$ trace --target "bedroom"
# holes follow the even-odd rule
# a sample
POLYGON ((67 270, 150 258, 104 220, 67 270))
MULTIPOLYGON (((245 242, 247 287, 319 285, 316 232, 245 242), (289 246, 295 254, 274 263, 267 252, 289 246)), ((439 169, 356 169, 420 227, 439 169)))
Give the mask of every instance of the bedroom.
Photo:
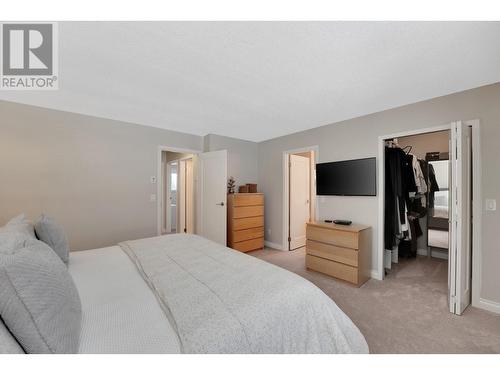
POLYGON ((500 137, 500 53, 496 46, 500 22, 234 22, 46 21, 42 23, 2 22, 4 76, 15 76, 20 63, 50 66, 59 86, 50 90, 0 90, 0 281, 1 351, 19 353, 246 353, 384 353, 391 354, 500 353, 500 307, 496 201, 500 185, 496 160, 500 137), (415 156, 415 180, 432 165, 438 184, 431 195, 420 187, 390 200, 399 206, 388 209, 385 147, 390 145, 415 156), (358 175, 370 182, 351 181, 347 191, 327 191, 350 177, 336 177, 320 190, 321 166, 348 163, 350 173, 361 159, 370 161, 358 175), (44 26, 50 27, 53 47, 50 62, 29 40, 26 58, 11 47, 32 34, 47 37, 44 26), (403 213, 397 240, 390 250, 384 240, 387 211, 403 213), (422 235, 414 237, 408 225, 410 200, 419 200, 427 214, 418 219, 422 235), (411 247, 411 259, 403 259, 406 245, 411 247), (353 222, 348 226, 329 222, 339 219, 353 222), (441 141, 423 138, 430 133, 441 141))

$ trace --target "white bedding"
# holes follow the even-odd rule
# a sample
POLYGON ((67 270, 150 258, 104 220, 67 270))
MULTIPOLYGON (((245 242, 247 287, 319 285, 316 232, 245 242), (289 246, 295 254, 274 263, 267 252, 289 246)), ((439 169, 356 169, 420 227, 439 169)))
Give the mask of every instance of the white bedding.
POLYGON ((367 343, 360 331, 330 298, 312 283, 297 275, 259 259, 228 248, 197 235, 174 234, 124 242, 119 244, 137 266, 138 271, 157 297, 159 303, 175 328, 181 342, 183 353, 267 353, 368 353, 367 343))
POLYGON ((137 271, 135 266, 124 252, 117 246, 111 247, 70 253, 69 271, 74 280, 81 298, 83 314, 80 353, 180 353, 179 337, 170 324, 154 295, 137 271))

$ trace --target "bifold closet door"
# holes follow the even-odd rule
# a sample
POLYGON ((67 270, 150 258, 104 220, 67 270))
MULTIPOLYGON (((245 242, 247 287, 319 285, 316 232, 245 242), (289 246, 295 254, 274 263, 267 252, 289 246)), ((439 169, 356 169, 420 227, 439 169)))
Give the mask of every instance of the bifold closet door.
POLYGON ((450 312, 460 315, 471 302, 471 257, 472 253, 471 236, 471 174, 472 158, 471 127, 459 121, 452 123, 451 131, 451 163, 452 173, 450 192, 451 199, 450 207, 451 211, 450 220, 449 278, 449 298, 450 312))

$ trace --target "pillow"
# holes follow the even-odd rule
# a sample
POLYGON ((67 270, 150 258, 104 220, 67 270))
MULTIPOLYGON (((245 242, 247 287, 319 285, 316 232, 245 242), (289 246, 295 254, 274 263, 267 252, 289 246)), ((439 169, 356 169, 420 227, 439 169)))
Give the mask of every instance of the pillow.
POLYGON ((0 227, 0 233, 11 232, 22 232, 31 236, 31 237, 35 238, 34 226, 30 221, 26 219, 24 214, 20 214, 14 218, 9 221, 4 227, 0 227))
POLYGON ((26 353, 74 353, 78 351, 81 326, 81 305, 78 293, 73 281, 66 267, 58 256, 43 242, 33 239, 22 244, 18 242, 8 251, 4 250, 0 255, 0 315, 5 325, 26 353))
POLYGON ((0 254, 11 254, 20 248, 25 247, 29 244, 37 242, 36 238, 35 238, 23 231, 4 231, 0 233, 0 254))
POLYGON ((0 317, 0 354, 24 354, 23 350, 18 343, 5 326, 3 322, 0 317))
POLYGON ((35 224, 35 229, 36 235, 40 240, 44 242, 51 247, 54 251, 62 260, 66 264, 68 263, 69 253, 69 247, 67 238, 65 233, 61 226, 59 225, 51 218, 42 214, 38 219, 35 224))

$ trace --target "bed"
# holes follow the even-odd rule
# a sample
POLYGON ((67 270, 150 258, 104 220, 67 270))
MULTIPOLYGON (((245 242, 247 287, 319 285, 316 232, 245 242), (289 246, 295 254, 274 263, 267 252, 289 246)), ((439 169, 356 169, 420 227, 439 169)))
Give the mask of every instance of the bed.
MULTIPOLYGON (((266 262, 195 235, 176 234, 123 242, 116 246, 70 253, 60 227, 52 232, 50 244, 35 238, 33 232, 21 231, 21 218, 17 218, 0 236, 0 353, 191 353, 368 353, 368 346, 360 331, 329 297, 313 284, 297 275, 266 262)), ((44 233, 39 228, 36 235, 44 233)))
POLYGON ((329 297, 313 284, 297 275, 253 257, 230 249, 195 235, 176 234, 126 242, 106 248, 70 253, 69 270, 78 290, 82 306, 82 327, 79 353, 368 353, 368 346, 360 331, 329 297))

